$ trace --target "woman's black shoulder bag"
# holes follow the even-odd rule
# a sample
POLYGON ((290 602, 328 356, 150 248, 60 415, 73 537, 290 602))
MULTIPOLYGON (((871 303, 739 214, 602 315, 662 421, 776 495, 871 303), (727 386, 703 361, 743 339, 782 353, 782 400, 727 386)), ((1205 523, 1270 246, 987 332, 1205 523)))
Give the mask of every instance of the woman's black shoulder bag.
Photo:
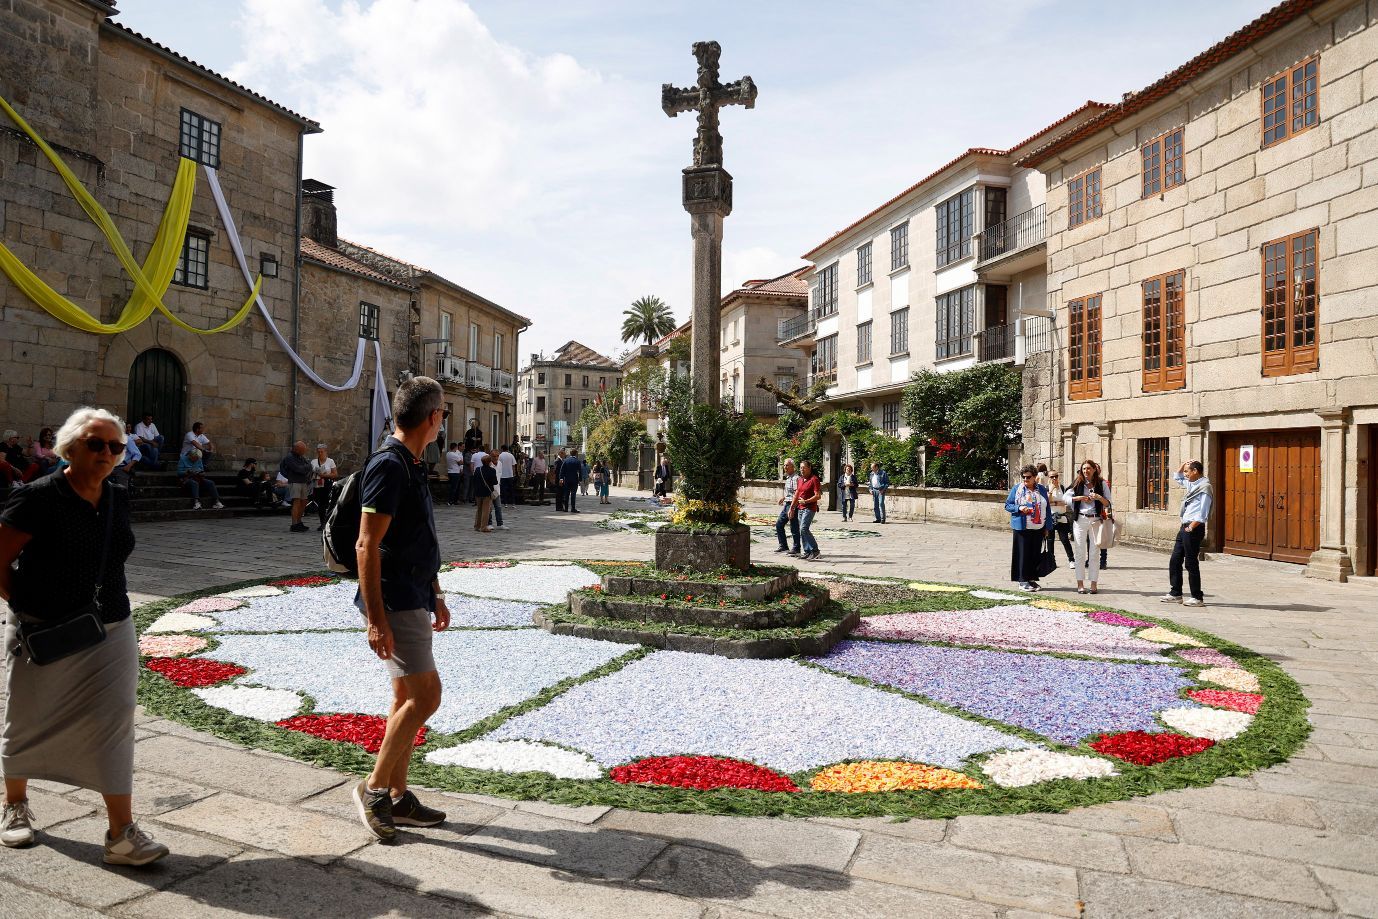
POLYGON ((106 638, 105 626, 101 617, 100 595, 105 575, 112 534, 114 511, 114 488, 107 489, 105 504, 105 531, 98 572, 92 601, 63 622, 50 625, 41 625, 31 621, 20 622, 18 634, 23 649, 32 663, 42 666, 52 663, 99 644, 106 638))

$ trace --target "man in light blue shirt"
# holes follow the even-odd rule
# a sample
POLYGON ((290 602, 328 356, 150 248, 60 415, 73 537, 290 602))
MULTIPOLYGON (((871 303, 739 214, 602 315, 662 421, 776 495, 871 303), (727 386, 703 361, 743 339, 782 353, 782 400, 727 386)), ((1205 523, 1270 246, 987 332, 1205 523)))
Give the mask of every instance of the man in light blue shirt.
POLYGON ((1213 502, 1213 491, 1209 480, 1204 476, 1203 465, 1199 460, 1185 462, 1174 476, 1174 481, 1185 489, 1181 511, 1181 521, 1170 562, 1170 592, 1160 598, 1162 602, 1175 602, 1197 607, 1204 605, 1199 566, 1199 553, 1213 502), (1182 573, 1184 564, 1188 575, 1190 598, 1184 599, 1182 573))
POLYGON ((783 477, 784 495, 779 502, 781 509, 776 522, 776 533, 779 544, 776 552, 787 552, 791 555, 798 555, 800 551, 800 542, 801 538, 799 521, 792 508, 793 501, 798 485, 798 480, 793 459, 785 459, 783 465, 783 477), (786 533, 787 528, 793 543, 787 542, 786 533))

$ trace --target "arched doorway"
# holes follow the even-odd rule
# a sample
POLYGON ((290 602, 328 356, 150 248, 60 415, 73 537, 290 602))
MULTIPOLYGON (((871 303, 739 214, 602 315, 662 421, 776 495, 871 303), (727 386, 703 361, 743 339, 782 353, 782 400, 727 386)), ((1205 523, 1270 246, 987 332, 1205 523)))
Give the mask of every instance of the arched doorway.
POLYGON ((144 413, 152 413, 155 423, 171 448, 180 442, 181 434, 185 430, 186 376, 180 360, 169 350, 155 348, 144 351, 136 358, 130 370, 126 419, 133 423, 138 422, 144 413))

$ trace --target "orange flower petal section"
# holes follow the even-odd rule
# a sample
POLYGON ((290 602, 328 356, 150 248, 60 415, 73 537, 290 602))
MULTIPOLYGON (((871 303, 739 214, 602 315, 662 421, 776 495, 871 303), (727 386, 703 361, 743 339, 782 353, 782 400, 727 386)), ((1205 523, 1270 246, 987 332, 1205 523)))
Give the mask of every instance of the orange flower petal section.
POLYGON ((942 768, 900 761, 863 761, 832 766, 817 773, 811 781, 811 790, 853 793, 911 790, 973 789, 985 788, 981 783, 962 773, 942 768))

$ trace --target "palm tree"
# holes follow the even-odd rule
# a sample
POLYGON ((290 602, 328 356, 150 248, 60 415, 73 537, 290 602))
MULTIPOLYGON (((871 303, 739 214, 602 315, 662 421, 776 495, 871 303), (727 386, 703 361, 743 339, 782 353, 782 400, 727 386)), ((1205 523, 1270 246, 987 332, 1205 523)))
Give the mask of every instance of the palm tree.
POLYGON ((622 341, 628 342, 643 338, 645 344, 650 345, 660 338, 675 330, 676 325, 671 308, 656 296, 648 295, 635 300, 625 312, 622 327, 622 341))

